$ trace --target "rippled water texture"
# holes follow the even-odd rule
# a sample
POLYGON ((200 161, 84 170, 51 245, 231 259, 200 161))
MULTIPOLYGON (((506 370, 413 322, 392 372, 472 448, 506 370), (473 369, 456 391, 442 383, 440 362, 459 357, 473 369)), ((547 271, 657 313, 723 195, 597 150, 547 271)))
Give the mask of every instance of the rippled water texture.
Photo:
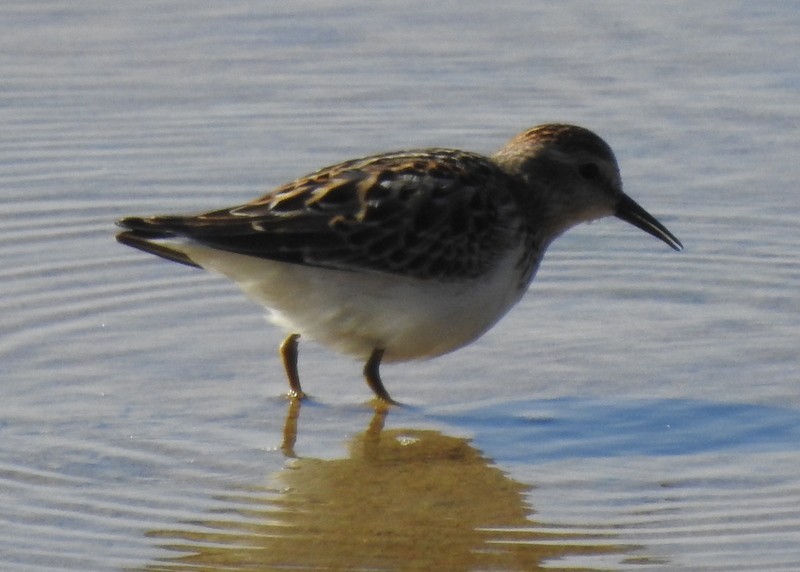
POLYGON ((800 570, 800 302, 800 212, 797 126, 800 122, 800 11, 791 3, 717 2, 399 3, 390 7, 368 2, 35 2, 10 0, 0 7, 0 566, 9 570, 245 570, 308 569, 432 570, 800 570), (355 156, 402 147, 440 145, 490 152, 521 129, 550 120, 576 122, 603 134, 618 154, 627 192, 665 223, 687 246, 683 254, 614 219, 579 228, 555 242, 529 294, 492 332, 471 347, 434 361, 385 367, 387 389, 406 405, 383 416, 372 412, 358 363, 302 342, 299 369, 312 400, 297 410, 282 397, 287 385, 275 350, 282 337, 233 285, 220 278, 158 260, 114 243, 114 220, 124 215, 194 211, 235 204, 318 167, 355 156))

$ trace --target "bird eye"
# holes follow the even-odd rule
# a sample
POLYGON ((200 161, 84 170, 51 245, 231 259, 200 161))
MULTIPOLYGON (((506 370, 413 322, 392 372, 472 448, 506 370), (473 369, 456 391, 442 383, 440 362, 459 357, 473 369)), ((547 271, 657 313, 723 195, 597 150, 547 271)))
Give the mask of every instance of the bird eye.
POLYGON ((582 177, 587 180, 596 180, 600 174, 599 166, 595 163, 589 163, 582 164, 578 167, 578 171, 581 176, 582 177))

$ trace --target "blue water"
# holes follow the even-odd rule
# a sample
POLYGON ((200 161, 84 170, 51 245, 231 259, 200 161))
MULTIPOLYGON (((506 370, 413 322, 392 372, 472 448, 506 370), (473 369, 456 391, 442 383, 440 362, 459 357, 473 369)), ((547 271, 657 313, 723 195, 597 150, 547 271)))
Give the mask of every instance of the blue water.
MULTIPOLYGON (((184 569, 191 566, 246 568, 268 552, 262 567, 317 564, 283 551, 273 521, 287 518, 303 534, 308 506, 346 530, 351 516, 329 511, 333 497, 314 497, 313 490, 339 491, 327 470, 363 460, 358 448, 376 434, 359 365, 310 343, 301 345, 301 375, 314 400, 300 411, 292 458, 287 458, 285 382, 276 349, 282 337, 234 287, 222 279, 150 258, 114 243, 114 219, 133 214, 198 211, 235 204, 328 163, 384 150, 434 145, 492 152, 521 129, 552 120, 578 123, 599 132, 617 152, 627 192, 669 227, 687 247, 681 254, 615 219, 577 228, 553 244, 527 297, 476 345, 434 361, 385 367, 388 391, 407 404, 385 418, 386 444, 422 445, 438 461, 456 450, 473 460, 463 480, 493 488, 501 471, 517 512, 473 527, 504 532, 492 541, 470 539, 462 546, 433 534, 444 527, 433 515, 421 540, 396 516, 391 533, 451 549, 464 569, 542 565, 596 569, 794 570, 800 567, 800 352, 800 284, 797 128, 800 123, 800 11, 792 3, 697 2, 408 3, 386 6, 363 2, 264 3, 245 0, 208 5, 186 2, 9 2, 0 7, 0 502, 0 568, 18 570, 184 569), (496 561, 469 560, 476 554, 492 554, 481 541, 503 548, 496 561), (253 553, 243 551, 255 536, 274 539, 253 553), (234 531, 220 549, 219 527, 234 531)), ((398 569, 415 562, 378 544, 365 566, 398 569)), ((398 476, 441 467, 444 484, 450 465, 398 459, 398 476)), ((341 568, 357 567, 343 555, 324 554, 341 568)), ((413 484, 366 472, 401 490, 413 484)), ((348 487, 368 496, 365 482, 348 487)))

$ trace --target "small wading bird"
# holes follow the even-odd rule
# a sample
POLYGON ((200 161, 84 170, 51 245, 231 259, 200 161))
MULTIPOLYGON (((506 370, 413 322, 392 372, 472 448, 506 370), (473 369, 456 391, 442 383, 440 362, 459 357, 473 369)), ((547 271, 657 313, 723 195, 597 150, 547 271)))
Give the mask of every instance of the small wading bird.
POLYGON ((128 217, 117 222, 127 230, 116 236, 119 242, 173 261, 218 272, 234 280, 250 298, 268 308, 270 320, 290 333, 279 348, 293 397, 304 397, 297 370, 297 341, 301 334, 364 361, 364 374, 369 387, 382 402, 393 403, 378 374, 381 362, 433 358, 469 344, 491 328, 525 293, 549 244, 564 231, 580 223, 613 215, 681 250, 683 245, 665 227, 623 192, 619 170, 612 150, 597 134, 577 126, 549 123, 521 132, 491 157, 458 150, 438 148, 393 152, 339 163, 290 182, 249 203, 193 216, 128 217))

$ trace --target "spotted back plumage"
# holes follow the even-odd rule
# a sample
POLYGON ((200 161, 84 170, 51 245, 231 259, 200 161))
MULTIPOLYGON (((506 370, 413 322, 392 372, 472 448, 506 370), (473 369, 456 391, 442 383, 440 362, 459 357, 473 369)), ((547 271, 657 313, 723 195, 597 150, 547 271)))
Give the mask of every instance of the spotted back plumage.
POLYGON ((477 276, 489 269, 513 240, 518 240, 525 223, 516 209, 513 192, 515 181, 488 158, 478 154, 446 149, 427 149, 389 153, 349 161, 325 168, 287 184, 247 204, 193 216, 169 216, 124 219, 120 224, 149 238, 179 236, 216 248, 262 258, 335 269, 395 273, 422 279, 458 279, 477 276))

